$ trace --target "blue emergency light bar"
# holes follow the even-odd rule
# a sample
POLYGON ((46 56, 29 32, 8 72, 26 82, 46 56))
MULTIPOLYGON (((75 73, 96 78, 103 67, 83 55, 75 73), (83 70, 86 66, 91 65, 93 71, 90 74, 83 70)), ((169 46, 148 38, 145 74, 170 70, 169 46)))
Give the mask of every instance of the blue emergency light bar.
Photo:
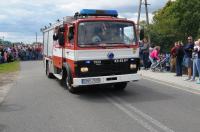
POLYGON ((90 9, 83 9, 80 11, 80 15, 85 16, 110 16, 117 17, 118 16, 118 12, 115 10, 104 10, 90 9))

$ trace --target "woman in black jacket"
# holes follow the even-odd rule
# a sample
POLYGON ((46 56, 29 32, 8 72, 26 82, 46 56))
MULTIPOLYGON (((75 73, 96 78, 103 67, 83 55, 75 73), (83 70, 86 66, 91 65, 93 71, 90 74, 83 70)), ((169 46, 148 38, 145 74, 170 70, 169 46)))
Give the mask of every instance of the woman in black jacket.
POLYGON ((180 42, 178 42, 178 45, 176 49, 176 76, 182 76, 182 65, 184 54, 183 44, 180 42))

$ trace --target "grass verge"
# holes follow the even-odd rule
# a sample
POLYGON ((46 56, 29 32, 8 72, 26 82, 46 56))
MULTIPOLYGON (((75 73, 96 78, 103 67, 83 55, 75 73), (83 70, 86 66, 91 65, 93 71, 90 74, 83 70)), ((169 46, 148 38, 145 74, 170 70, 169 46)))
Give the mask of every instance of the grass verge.
POLYGON ((19 61, 16 61, 8 63, 0 64, 0 75, 2 73, 6 73, 15 72, 19 70, 20 68, 20 66, 19 61))

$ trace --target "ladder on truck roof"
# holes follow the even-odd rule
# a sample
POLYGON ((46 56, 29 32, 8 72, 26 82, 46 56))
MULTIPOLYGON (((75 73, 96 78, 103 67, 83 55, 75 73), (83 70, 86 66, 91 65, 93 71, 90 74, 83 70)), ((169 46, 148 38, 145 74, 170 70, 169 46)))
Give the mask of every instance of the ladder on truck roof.
POLYGON ((118 13, 116 10, 105 10, 89 9, 83 9, 79 12, 77 12, 73 15, 75 16, 69 16, 63 17, 63 20, 62 21, 58 20, 57 19, 57 23, 51 24, 50 22, 50 26, 47 27, 46 25, 45 28, 41 28, 42 33, 43 32, 51 30, 57 26, 61 26, 68 23, 69 24, 78 19, 82 19, 90 17, 98 16, 102 16, 106 17, 104 16, 116 17, 117 19, 118 13))
POLYGON ((47 27, 46 25, 44 28, 41 28, 41 31, 44 32, 51 30, 56 27, 59 26, 63 26, 65 24, 69 24, 73 22, 75 20, 77 20, 73 17, 75 16, 67 16, 62 18, 64 19, 60 21, 59 18, 56 23, 52 24, 50 22, 50 26, 47 27))

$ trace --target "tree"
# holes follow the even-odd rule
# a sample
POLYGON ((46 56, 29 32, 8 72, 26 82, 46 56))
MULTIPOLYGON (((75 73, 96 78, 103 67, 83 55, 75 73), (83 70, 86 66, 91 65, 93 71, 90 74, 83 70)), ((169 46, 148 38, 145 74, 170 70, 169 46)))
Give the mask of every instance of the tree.
POLYGON ((3 45, 1 44, 9 46, 12 44, 10 41, 3 41, 1 38, 0 40, 0 44, 3 45))
POLYGON ((191 1, 185 0, 178 0, 174 1, 168 1, 164 8, 161 9, 155 12, 154 11, 153 23, 147 28, 149 28, 149 32, 151 36, 151 41, 157 45, 161 45, 162 49, 169 50, 173 43, 176 41, 180 40, 184 42, 185 42, 186 37, 191 35, 195 38, 197 38, 200 34, 200 1, 198 0, 189 0, 191 1))

